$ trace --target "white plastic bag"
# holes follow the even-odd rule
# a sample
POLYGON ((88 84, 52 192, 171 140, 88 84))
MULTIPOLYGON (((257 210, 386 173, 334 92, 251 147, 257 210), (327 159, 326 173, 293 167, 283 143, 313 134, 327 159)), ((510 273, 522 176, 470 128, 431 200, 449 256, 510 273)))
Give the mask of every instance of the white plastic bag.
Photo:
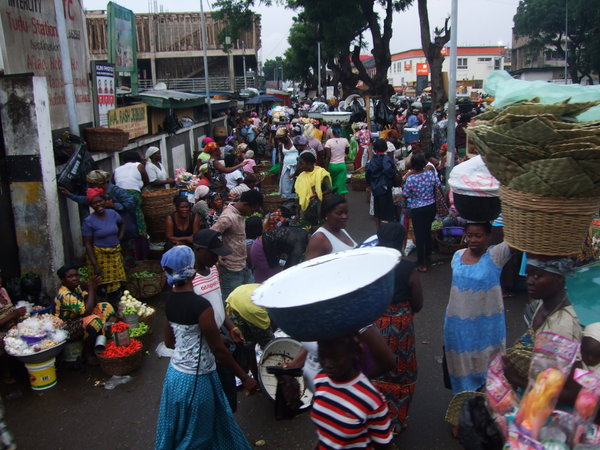
POLYGON ((448 181, 450 187, 453 192, 464 195, 482 197, 498 197, 500 184, 498 180, 490 173, 482 158, 479 155, 454 167, 450 174, 448 181))

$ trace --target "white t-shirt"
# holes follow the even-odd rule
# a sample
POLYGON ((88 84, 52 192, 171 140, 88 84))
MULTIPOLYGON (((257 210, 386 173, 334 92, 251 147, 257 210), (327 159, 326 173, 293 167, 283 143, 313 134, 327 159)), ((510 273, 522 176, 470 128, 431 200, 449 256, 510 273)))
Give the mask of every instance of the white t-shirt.
POLYGON ((140 191, 143 187, 143 182, 141 174, 139 171, 138 166, 142 163, 134 162, 130 162, 117 167, 114 171, 115 184, 122 189, 140 191))
POLYGON ((237 180, 242 179, 243 179, 243 173, 241 169, 238 169, 230 173, 225 174, 226 185, 227 189, 231 190, 232 189, 237 186, 238 186, 238 184, 237 180))
POLYGON ((210 274, 206 276, 197 273, 193 280, 194 293, 203 297, 210 302, 214 312, 215 320, 217 327, 221 327, 225 319, 225 313, 220 284, 218 271, 216 266, 212 266, 210 269, 210 274))
POLYGON ((158 163, 158 165, 148 161, 145 166, 146 171, 148 175, 149 182, 160 181, 165 181, 167 178, 167 174, 162 164, 158 163))

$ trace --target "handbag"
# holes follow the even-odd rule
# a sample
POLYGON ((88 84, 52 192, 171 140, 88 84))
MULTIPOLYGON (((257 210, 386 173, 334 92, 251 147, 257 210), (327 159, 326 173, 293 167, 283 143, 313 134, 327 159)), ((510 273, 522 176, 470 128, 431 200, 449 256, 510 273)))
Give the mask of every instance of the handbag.
MULTIPOLYGON (((436 218, 443 219, 447 217, 449 213, 449 207, 446 198, 442 189, 439 184, 435 183, 434 186, 434 194, 436 209, 436 218)), ((435 173, 433 176, 436 177, 435 173)))

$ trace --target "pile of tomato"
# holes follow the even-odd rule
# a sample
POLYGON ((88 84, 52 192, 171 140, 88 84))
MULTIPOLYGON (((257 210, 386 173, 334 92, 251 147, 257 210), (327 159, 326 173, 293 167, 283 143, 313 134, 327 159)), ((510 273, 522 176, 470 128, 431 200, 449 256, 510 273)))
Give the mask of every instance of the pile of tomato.
POLYGON ((105 351, 100 355, 101 357, 110 358, 122 357, 130 355, 142 349, 142 342, 136 339, 131 339, 129 346, 116 346, 114 341, 109 341, 106 346, 105 351))
POLYGON ((111 331, 114 333, 118 333, 126 331, 130 326, 130 325, 125 323, 125 322, 120 321, 115 323, 111 326, 111 331))

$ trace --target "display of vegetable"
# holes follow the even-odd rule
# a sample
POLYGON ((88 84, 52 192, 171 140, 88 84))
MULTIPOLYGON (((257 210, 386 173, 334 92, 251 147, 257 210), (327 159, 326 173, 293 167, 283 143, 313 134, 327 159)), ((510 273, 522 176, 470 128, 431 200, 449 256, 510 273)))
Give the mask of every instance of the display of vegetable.
POLYGON ((149 327, 145 323, 141 322, 137 327, 129 329, 129 336, 133 338, 144 336, 149 331, 149 327))
POLYGON ((142 344, 139 340, 135 339, 131 339, 129 346, 117 346, 113 341, 109 341, 106 346, 105 351, 98 355, 105 358, 115 358, 128 356, 142 349, 142 344))
POLYGON ((133 272, 131 275, 132 277, 137 278, 150 278, 156 276, 157 276, 157 274, 153 272, 147 271, 141 271, 139 272, 133 272))
POLYGON ((151 315, 155 312, 155 309, 140 301, 136 299, 132 296, 128 290, 125 290, 123 295, 120 300, 119 307, 119 311, 123 314, 126 308, 130 307, 134 309, 137 314, 141 317, 147 317, 151 315))
POLYGON ((352 174, 352 178, 359 179, 365 179, 366 177, 366 176, 365 172, 361 172, 356 172, 352 174))
POLYGON ((111 331, 114 333, 120 333, 125 331, 129 329, 130 327, 130 325, 125 323, 121 321, 117 322, 111 326, 111 331))
POLYGON ((128 306, 123 310, 123 314, 126 315, 133 314, 137 314, 137 310, 135 307, 131 306, 128 306))

